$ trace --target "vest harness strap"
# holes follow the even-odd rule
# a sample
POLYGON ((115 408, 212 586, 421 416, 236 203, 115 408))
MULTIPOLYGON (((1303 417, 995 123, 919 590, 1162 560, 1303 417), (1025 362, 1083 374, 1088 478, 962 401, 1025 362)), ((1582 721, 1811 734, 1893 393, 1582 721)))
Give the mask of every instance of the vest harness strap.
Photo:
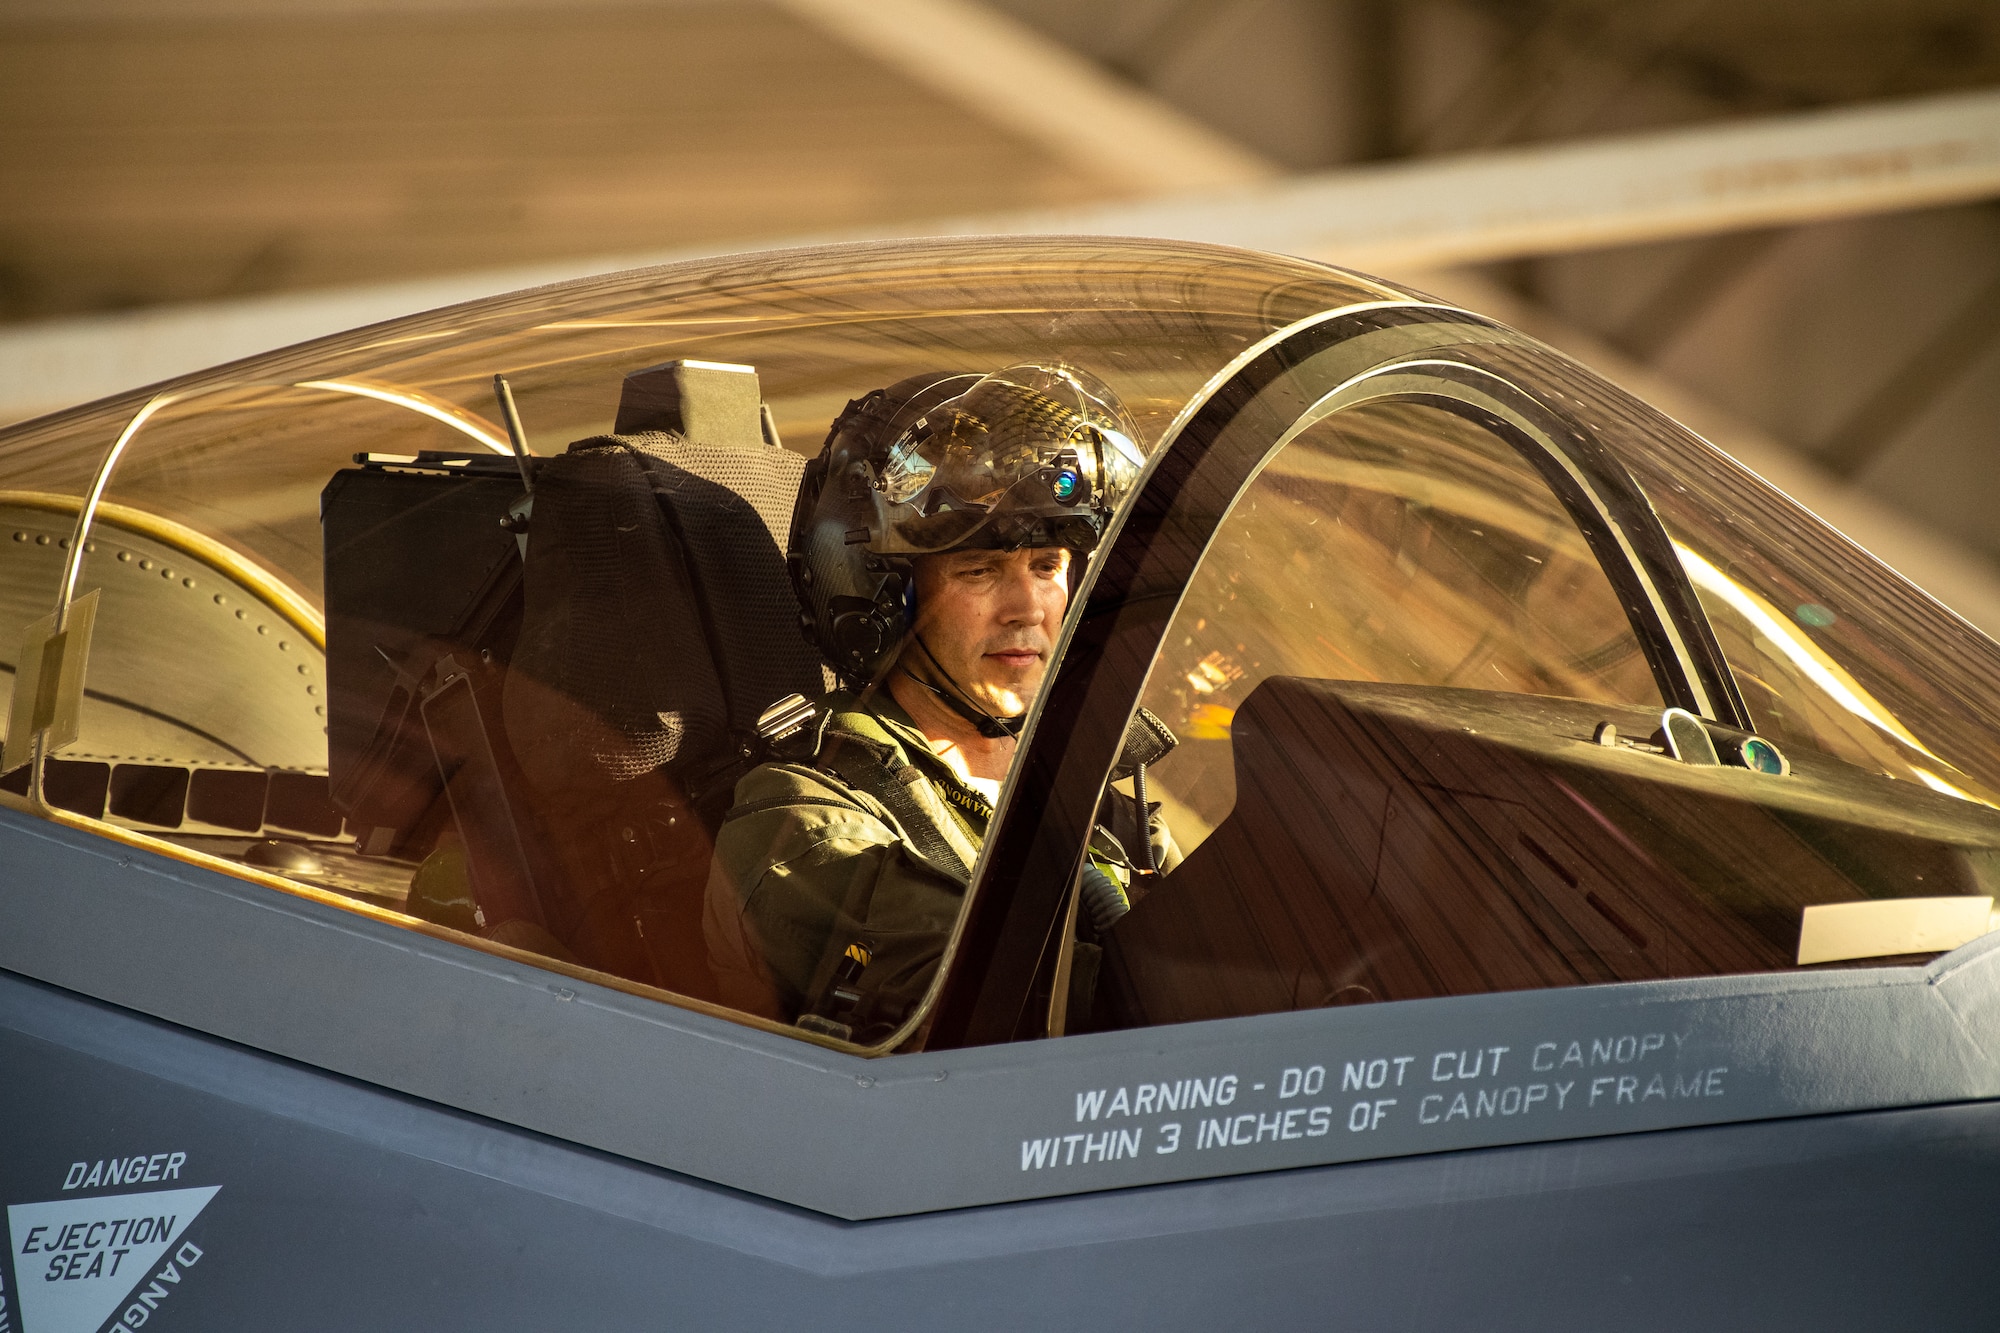
POLYGON ((880 802, 896 819, 921 857, 964 887, 969 885, 977 850, 922 771, 912 764, 890 767, 899 752, 895 741, 872 717, 862 713, 839 714, 827 728, 818 758, 818 766, 880 802))

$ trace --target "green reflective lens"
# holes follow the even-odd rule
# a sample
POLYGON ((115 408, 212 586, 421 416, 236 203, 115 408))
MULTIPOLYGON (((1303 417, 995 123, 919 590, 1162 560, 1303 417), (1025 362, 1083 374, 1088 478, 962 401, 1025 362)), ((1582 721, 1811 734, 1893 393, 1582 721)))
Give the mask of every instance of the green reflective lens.
POLYGON ((1784 775, 1787 770, 1786 762, 1775 746, 1761 739, 1753 737, 1745 740, 1740 747, 1740 754, 1745 767, 1757 772, 1774 775, 1784 775))

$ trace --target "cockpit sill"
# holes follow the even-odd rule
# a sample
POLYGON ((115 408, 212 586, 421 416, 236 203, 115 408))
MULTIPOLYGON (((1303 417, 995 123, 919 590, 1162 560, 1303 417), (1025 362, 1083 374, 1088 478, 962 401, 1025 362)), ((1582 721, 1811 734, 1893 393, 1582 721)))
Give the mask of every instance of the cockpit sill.
POLYGON ((785 1036, 846 1054, 875 1057, 893 1053, 904 1035, 869 1048, 745 1013, 562 960, 458 931, 379 906, 361 897, 315 886, 108 821, 89 818, 0 789, 0 809, 13 810, 129 848, 216 873, 454 945, 541 969, 573 980, 785 1036))
POLYGON ((84 851, 105 832, 85 821, 24 822, 0 815, 0 843, 18 866, 29 839, 43 844, 45 866, 0 888, 15 933, 0 942, 0 969, 262 1051, 676 1172, 853 1220, 1320 1165, 1710 1125, 1978 1100, 2000 1095, 2000 937, 1986 937, 1920 966, 1677 979, 1270 1014, 1177 1026, 1171 1043, 1144 1029, 868 1060, 831 1042, 809 1052, 791 1031, 663 998, 647 989, 498 946, 441 955, 394 921, 136 838, 119 837, 130 856, 55 859, 53 843, 84 851), (347 1013, 286 993, 285 968, 303 966, 359 987, 347 1013), (261 912, 232 912, 226 939, 201 928, 254 886, 280 889, 261 912), (78 918, 96 922, 93 940, 46 946, 78 918), (249 947, 264 953, 255 977, 219 965, 249 947), (550 1064, 523 1078, 522 1052, 548 1051, 550 1064))

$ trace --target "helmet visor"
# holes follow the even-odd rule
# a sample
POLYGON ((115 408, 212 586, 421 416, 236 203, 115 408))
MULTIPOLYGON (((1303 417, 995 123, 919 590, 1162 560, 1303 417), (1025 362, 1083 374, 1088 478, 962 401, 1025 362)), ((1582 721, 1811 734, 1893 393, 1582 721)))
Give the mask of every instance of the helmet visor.
POLYGON ((912 553, 974 545, 1092 545, 1116 505, 1130 491, 1144 458, 1136 430, 1109 387, 1088 373, 1066 365, 1016 365, 980 379, 965 392, 927 411, 889 446, 878 481, 878 500, 885 507, 882 550, 912 553))

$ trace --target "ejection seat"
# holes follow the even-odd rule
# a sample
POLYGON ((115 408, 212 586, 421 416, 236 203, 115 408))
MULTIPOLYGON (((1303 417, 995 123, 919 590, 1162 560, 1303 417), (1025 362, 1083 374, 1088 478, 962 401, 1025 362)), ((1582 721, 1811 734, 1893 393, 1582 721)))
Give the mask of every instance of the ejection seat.
POLYGON ((363 455, 329 484, 323 508, 327 557, 330 764, 336 801, 361 832, 362 848, 415 861, 461 856, 471 901, 456 906, 419 872, 410 911, 496 939, 701 998, 712 994, 699 924, 712 836, 751 751, 758 713, 781 696, 824 689, 823 669, 801 636, 781 552, 804 461, 776 444, 750 368, 675 362, 628 375, 613 434, 576 441, 564 454, 529 460, 532 496, 501 458, 432 454, 412 460, 363 455))

